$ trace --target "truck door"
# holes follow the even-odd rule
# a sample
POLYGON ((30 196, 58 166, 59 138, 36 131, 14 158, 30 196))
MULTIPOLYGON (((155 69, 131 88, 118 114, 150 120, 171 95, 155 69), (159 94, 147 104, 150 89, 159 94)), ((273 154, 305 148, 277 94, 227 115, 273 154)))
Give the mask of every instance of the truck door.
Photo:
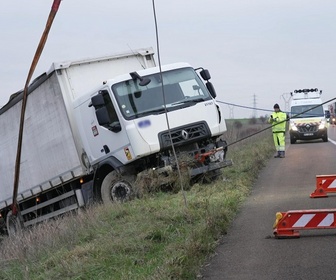
POLYGON ((85 107, 91 111, 86 114, 81 114, 84 119, 82 123, 86 123, 85 127, 87 138, 87 152, 92 163, 98 162, 104 158, 111 156, 113 156, 123 163, 125 163, 131 159, 129 141, 124 124, 120 120, 107 89, 105 90, 101 90, 91 98, 91 102, 87 105, 85 107))

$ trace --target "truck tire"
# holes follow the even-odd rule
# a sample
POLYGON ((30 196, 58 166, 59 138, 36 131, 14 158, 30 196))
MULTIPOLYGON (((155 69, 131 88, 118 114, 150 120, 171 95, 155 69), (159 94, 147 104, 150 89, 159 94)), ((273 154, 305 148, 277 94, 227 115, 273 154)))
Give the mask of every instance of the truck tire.
POLYGON ((6 220, 6 224, 7 232, 10 237, 15 235, 21 232, 22 230, 22 224, 20 220, 19 214, 16 216, 12 214, 12 210, 7 213, 6 220))
POLYGON ((105 177, 102 183, 101 188, 101 197, 104 204, 119 202, 124 202, 130 200, 133 193, 133 188, 131 179, 127 177, 124 177, 116 172, 117 171, 112 171, 105 177))

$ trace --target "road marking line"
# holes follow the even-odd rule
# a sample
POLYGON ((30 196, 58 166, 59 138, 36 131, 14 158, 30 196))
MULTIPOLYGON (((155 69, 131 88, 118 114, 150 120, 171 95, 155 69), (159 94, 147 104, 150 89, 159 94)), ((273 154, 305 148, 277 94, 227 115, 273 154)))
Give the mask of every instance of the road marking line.
POLYGON ((336 145, 336 141, 332 140, 333 139, 328 138, 329 142, 330 142, 335 145, 336 145))

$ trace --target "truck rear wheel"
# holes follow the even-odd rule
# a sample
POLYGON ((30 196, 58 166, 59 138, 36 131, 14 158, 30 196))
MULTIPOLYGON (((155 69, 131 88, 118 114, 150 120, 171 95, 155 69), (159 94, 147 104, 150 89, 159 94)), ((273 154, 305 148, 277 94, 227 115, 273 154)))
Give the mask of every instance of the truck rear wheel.
POLYGON ((116 172, 117 171, 112 171, 105 177, 102 183, 101 190, 101 197, 104 204, 109 203, 120 202, 124 202, 130 200, 133 193, 132 181, 129 177, 124 177, 116 172))
POLYGON ((22 225, 20 220, 19 213, 17 216, 12 214, 12 211, 10 211, 7 213, 6 222, 7 232, 9 236, 13 236, 17 234, 22 231, 22 225))

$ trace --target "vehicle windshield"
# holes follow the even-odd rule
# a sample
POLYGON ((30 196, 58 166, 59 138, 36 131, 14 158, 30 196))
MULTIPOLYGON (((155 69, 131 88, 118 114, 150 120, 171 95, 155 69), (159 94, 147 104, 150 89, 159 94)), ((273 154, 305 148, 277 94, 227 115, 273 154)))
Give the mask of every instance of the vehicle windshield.
POLYGON ((208 91, 198 76, 192 68, 182 68, 179 69, 168 71, 162 73, 163 83, 163 88, 161 81, 161 74, 157 73, 142 77, 143 78, 150 79, 150 83, 144 86, 140 86, 138 79, 134 80, 132 79, 112 85, 112 90, 116 98, 121 111, 123 115, 126 119, 133 119, 147 115, 165 113, 165 107, 167 111, 177 110, 183 107, 195 105, 196 103, 212 99, 208 91))
POLYGON ((293 106, 291 109, 291 116, 297 118, 318 117, 324 117, 324 111, 322 105, 317 107, 316 103, 315 105, 307 105, 293 106))

